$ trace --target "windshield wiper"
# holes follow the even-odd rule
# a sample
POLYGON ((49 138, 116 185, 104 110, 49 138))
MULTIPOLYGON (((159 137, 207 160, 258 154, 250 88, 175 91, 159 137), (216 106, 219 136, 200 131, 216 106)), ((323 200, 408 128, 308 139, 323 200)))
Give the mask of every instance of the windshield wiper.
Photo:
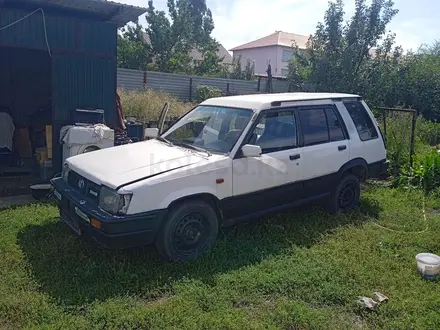
POLYGON ((168 144, 169 146, 173 146, 173 143, 167 139, 161 136, 157 136, 156 139, 162 142, 164 142, 168 144))
POLYGON ((194 150, 201 152, 204 152, 208 154, 208 156, 211 156, 212 154, 211 152, 203 148, 193 145, 189 143, 181 142, 177 142, 179 143, 175 143, 175 145, 181 146, 194 150))

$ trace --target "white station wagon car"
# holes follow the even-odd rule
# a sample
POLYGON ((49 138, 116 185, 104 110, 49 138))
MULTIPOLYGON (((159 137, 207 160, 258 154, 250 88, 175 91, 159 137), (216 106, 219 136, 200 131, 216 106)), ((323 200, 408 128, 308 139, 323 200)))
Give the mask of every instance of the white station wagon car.
POLYGON ((325 199, 331 213, 355 208, 360 198, 360 181, 380 176, 387 171, 386 148, 382 134, 367 104, 357 95, 321 93, 283 93, 224 97, 208 99, 187 113, 162 134, 158 134, 159 129, 146 129, 146 133, 151 139, 133 144, 118 146, 68 158, 64 166, 62 176, 52 180, 55 196, 59 199, 60 218, 78 234, 85 234, 107 247, 123 248, 154 243, 161 254, 170 260, 183 261, 197 257, 209 249, 216 240, 219 228, 318 199, 325 199))

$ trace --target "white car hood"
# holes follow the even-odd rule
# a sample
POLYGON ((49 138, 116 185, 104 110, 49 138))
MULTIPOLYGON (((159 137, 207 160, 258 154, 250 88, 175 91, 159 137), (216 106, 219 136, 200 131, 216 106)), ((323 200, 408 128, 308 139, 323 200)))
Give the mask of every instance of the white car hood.
POLYGON ((171 170, 188 166, 203 160, 203 156, 176 146, 171 147, 164 143, 156 140, 150 140, 131 144, 113 147, 87 153, 71 157, 66 160, 71 170, 96 183, 115 189, 123 185, 171 170))

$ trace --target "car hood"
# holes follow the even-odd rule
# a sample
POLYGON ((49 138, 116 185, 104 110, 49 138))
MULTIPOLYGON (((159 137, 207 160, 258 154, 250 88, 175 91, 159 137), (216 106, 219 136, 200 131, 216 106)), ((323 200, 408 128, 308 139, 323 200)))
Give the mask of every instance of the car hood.
POLYGON ((188 166, 196 163, 205 159, 204 155, 197 153, 175 146, 170 146, 165 143, 155 140, 149 140, 131 144, 113 147, 87 153, 71 157, 66 160, 71 170, 96 183, 102 185, 115 189, 124 185, 169 171, 188 166))

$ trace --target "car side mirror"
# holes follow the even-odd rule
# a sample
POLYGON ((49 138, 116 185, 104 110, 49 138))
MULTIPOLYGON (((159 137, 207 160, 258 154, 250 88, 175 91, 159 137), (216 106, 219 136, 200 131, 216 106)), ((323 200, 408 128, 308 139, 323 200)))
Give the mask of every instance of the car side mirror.
POLYGON ((244 156, 245 157, 257 157, 261 156, 262 150, 260 146, 256 145, 246 144, 241 149, 244 156))
POLYGON ((157 137, 159 133, 159 129, 157 128, 146 128, 144 132, 145 139, 146 138, 155 138, 157 137))

